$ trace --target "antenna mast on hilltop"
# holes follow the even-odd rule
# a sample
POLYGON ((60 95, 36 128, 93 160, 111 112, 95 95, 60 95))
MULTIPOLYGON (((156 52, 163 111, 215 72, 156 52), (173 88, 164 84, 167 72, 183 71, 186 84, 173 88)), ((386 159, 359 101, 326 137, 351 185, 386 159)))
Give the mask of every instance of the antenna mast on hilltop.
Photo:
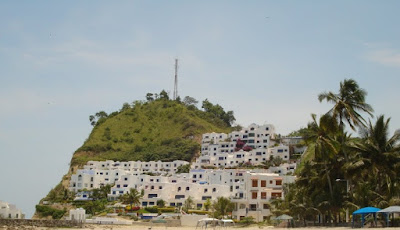
POLYGON ((178 59, 175 59, 175 76, 174 87, 173 100, 177 100, 176 99, 178 96, 178 72, 177 74, 178 70, 178 59))

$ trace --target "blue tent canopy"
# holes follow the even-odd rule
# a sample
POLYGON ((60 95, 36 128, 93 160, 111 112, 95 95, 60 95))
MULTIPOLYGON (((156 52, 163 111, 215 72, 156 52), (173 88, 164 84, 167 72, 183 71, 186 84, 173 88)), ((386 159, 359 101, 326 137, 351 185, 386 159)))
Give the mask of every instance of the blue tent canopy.
POLYGON ((373 207, 366 207, 355 211, 354 213, 353 211, 353 215, 362 214, 366 214, 375 213, 381 210, 381 209, 373 207))
POLYGON ((354 227, 354 219, 356 215, 361 215, 361 227, 364 227, 365 218, 366 214, 373 214, 375 221, 375 226, 377 221, 376 219, 376 215, 379 210, 381 210, 381 209, 373 207, 366 207, 358 210, 357 210, 354 212, 353 213, 352 227, 354 227))

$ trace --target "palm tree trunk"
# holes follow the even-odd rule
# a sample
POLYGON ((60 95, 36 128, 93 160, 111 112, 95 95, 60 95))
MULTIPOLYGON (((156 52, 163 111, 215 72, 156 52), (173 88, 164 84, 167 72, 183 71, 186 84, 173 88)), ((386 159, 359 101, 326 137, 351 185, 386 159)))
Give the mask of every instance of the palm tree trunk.
POLYGON ((328 181, 329 190, 331 198, 332 200, 333 198, 333 190, 331 181, 330 176, 327 165, 327 164, 326 160, 324 164, 326 172, 328 181))

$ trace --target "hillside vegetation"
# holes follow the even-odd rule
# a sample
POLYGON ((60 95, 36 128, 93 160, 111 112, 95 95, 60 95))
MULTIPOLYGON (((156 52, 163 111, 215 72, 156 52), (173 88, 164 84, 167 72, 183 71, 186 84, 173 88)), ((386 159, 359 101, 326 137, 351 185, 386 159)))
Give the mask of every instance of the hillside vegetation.
POLYGON ((120 161, 139 160, 144 161, 159 160, 164 161, 183 160, 190 161, 196 153, 200 151, 200 141, 202 133, 211 132, 230 132, 232 129, 229 123, 223 120, 223 117, 219 117, 217 113, 213 112, 213 108, 223 108, 218 105, 214 105, 207 100, 203 102, 204 111, 197 108, 193 102, 181 102, 179 99, 175 101, 171 100, 167 96, 154 99, 150 98, 145 102, 136 101, 131 105, 125 103, 120 111, 112 113, 108 115, 104 112, 100 112, 90 118, 94 127, 89 137, 79 149, 75 152, 71 161, 71 166, 80 165, 84 164, 89 160, 109 160, 120 161))

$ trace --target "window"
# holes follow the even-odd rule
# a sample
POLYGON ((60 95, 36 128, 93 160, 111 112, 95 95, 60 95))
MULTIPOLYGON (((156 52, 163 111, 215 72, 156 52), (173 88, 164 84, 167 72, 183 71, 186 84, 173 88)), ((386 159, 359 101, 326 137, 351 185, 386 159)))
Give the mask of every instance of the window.
POLYGON ((159 186, 160 191, 162 189, 164 188, 161 186, 159 186))
POLYGON ((213 187, 212 192, 216 192, 217 191, 215 187, 214 189, 213 187))
POLYGON ((257 192, 252 192, 252 199, 257 199, 257 192))
POLYGON ((261 180, 261 187, 266 187, 266 180, 261 180))
POLYGON ((213 198, 210 196, 202 196, 202 200, 205 200, 213 198))
POLYGON ((185 197, 185 195, 175 195, 175 199, 184 199, 185 197))
POLYGON ((258 180, 254 179, 252 181, 252 187, 258 187, 258 180))
POLYGON ((274 198, 281 198, 282 197, 282 193, 271 193, 271 197, 274 198))
POLYGON ((148 198, 157 198, 158 197, 157 194, 148 194, 148 198))
POLYGON ((250 211, 256 211, 257 209, 257 205, 255 204, 250 204, 250 211))
POLYGON ((267 193, 265 192, 261 192, 261 199, 267 199, 267 193))
POLYGON ((178 192, 181 191, 181 187, 178 187, 178 192))
POLYGON ((276 180, 276 185, 282 185, 282 180, 276 180))
POLYGON ((190 189, 190 187, 186 187, 186 191, 189 191, 190 189))
POLYGON ((207 193, 208 191, 208 189, 204 189, 204 193, 207 193))

